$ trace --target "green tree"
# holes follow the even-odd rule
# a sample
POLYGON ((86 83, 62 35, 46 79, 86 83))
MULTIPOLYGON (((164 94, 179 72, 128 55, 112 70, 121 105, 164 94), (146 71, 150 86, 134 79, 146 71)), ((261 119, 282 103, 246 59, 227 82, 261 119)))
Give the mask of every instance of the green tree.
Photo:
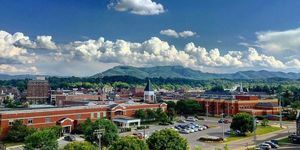
POLYGON ((48 129, 43 129, 45 130, 41 130, 37 131, 30 135, 25 138, 25 140, 24 145, 25 143, 24 149, 27 150, 37 150, 35 149, 42 150, 57 150, 58 148, 57 136, 54 130, 48 129))
POLYGON ((263 119, 261 123, 262 126, 268 126, 269 120, 267 119, 263 119))
POLYGON ((7 138, 8 141, 17 142, 23 142, 27 136, 33 133, 34 132, 35 132, 34 128, 30 128, 23 124, 23 120, 15 120, 12 124, 12 125, 8 133, 7 138))
POLYGON ((177 102, 176 106, 176 110, 178 114, 180 114, 185 115, 183 114, 190 115, 199 113, 203 111, 203 109, 202 105, 198 103, 194 100, 181 100, 177 102))
POLYGON ((297 102, 293 102, 291 105, 292 108, 296 109, 300 109, 300 101, 295 101, 297 102))
POLYGON ((239 130, 241 133, 246 134, 247 132, 251 132, 253 131, 254 121, 254 117, 247 113, 239 113, 233 116, 232 122, 230 126, 231 129, 235 130, 239 130))
POLYGON ((149 147, 149 149, 154 150, 188 150, 189 148, 189 146, 187 140, 181 136, 180 135, 179 133, 171 129, 162 129, 164 130, 157 131, 152 134, 146 141, 149 147))
POLYGON ((76 142, 72 142, 66 145, 63 149, 64 150, 98 150, 98 148, 92 144, 88 142, 84 141, 81 142, 77 141, 76 142))
POLYGON ((146 112, 142 109, 140 109, 135 112, 135 117, 141 119, 141 120, 145 120, 146 118, 146 112))
POLYGON ((168 115, 164 112, 162 112, 158 120, 160 123, 165 124, 166 124, 170 121, 168 115))
POLYGON ((118 131, 117 127, 112 121, 105 119, 100 119, 96 121, 90 126, 88 126, 84 127, 84 135, 86 140, 92 143, 97 142, 98 142, 97 136, 94 133, 95 130, 99 129, 99 126, 101 129, 105 129, 104 133, 101 139, 101 144, 105 146, 109 146, 110 145, 115 141, 117 140, 118 136, 118 131))
POLYGON ((167 114, 171 122, 172 121, 173 121, 176 116, 176 112, 174 108, 171 108, 167 110, 167 114))
POLYGON ((149 120, 155 120, 156 116, 156 114, 153 110, 149 109, 146 109, 146 119, 149 120))
POLYGON ((148 145, 144 142, 145 141, 137 138, 138 137, 129 136, 125 136, 127 137, 122 137, 120 138, 109 147, 109 150, 149 150, 148 145))

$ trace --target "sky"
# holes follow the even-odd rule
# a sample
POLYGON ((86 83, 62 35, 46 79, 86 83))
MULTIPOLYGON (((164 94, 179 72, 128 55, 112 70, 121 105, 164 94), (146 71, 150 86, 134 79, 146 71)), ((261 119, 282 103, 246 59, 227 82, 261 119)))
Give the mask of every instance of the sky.
POLYGON ((119 65, 127 65, 139 67, 178 65, 205 72, 220 73, 228 73, 249 70, 262 70, 292 72, 300 72, 300 0, 190 0, 186 1, 172 0, 34 0, 0 0, 0 73, 9 74, 39 74, 69 76, 89 76, 119 65))

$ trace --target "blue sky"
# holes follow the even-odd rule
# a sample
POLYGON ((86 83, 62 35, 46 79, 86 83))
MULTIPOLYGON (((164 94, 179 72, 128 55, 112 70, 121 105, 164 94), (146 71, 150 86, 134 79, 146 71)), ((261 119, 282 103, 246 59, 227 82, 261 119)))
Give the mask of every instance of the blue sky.
POLYGON ((264 69, 278 71, 288 71, 299 72, 300 58, 298 53, 300 46, 300 1, 296 0, 192 0, 185 1, 171 0, 47 0, 0 0, 0 29, 2 33, 0 37, 0 51, 5 54, 0 55, 0 72, 12 74, 31 73, 61 75, 73 75, 84 76, 99 72, 117 65, 149 66, 162 65, 181 65, 206 72, 234 72, 240 70, 257 70, 264 69), (74 44, 74 40, 82 43, 74 44), (102 36, 104 41, 98 40, 102 36), (85 68, 84 72, 78 70, 85 68), (15 34, 18 32, 24 35, 15 34))

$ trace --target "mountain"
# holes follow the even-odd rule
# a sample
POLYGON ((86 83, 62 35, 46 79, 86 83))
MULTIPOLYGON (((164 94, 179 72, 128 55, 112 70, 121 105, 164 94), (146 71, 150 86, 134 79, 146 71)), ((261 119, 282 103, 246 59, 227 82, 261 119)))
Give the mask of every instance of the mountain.
POLYGON ((0 80, 5 80, 20 79, 31 79, 35 78, 35 75, 28 75, 30 74, 22 75, 12 75, 4 74, 0 74, 0 80))
POLYGON ((275 78, 296 79, 300 79, 300 73, 295 73, 275 72, 263 70, 259 71, 240 71, 235 73, 227 74, 223 74, 207 73, 180 66, 165 66, 147 67, 143 67, 121 66, 117 66, 115 67, 107 70, 101 73, 96 74, 92 76, 94 78, 106 76, 131 76, 143 79, 148 77, 151 78, 155 77, 170 78, 182 78, 199 80, 214 79, 262 79, 275 78))

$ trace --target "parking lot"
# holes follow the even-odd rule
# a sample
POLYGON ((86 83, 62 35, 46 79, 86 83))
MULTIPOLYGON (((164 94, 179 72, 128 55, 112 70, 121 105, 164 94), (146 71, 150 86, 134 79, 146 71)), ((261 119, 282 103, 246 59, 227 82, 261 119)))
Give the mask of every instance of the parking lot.
MULTIPOLYGON (((202 131, 199 131, 187 134, 182 134, 180 133, 181 136, 185 137, 188 141, 190 145, 191 149, 193 149, 197 146, 199 146, 203 149, 214 149, 217 147, 222 148, 223 146, 222 144, 214 143, 207 143, 198 141, 198 139, 202 136, 215 136, 222 137, 222 124, 218 123, 219 118, 209 118, 205 120, 199 120, 194 122, 200 125, 208 125, 210 128, 207 129, 202 131)), ((150 127, 149 129, 145 129, 146 136, 150 136, 153 132, 166 128, 170 128, 175 126, 180 125, 188 124, 190 122, 182 123, 177 123, 177 122, 173 125, 166 126, 156 125, 150 125, 150 127)), ((135 132, 139 132, 143 133, 145 131, 143 130, 139 130, 129 133, 122 133, 122 135, 127 135, 131 134, 135 132)), ((229 129, 230 125, 230 123, 228 124, 224 124, 224 132, 229 129)), ((227 136, 225 133, 225 137, 227 136)))

